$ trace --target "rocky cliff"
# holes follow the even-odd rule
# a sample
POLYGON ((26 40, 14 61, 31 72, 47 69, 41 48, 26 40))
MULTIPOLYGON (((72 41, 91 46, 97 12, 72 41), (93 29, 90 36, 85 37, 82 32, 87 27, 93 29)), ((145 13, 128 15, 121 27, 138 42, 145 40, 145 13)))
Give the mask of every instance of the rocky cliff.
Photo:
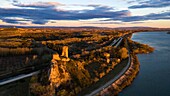
POLYGON ((66 63, 65 63, 61 61, 52 60, 52 62, 50 63, 52 63, 50 75, 49 79, 51 83, 51 85, 58 87, 59 85, 68 81, 71 79, 70 76, 71 75, 67 72, 66 67, 66 63))

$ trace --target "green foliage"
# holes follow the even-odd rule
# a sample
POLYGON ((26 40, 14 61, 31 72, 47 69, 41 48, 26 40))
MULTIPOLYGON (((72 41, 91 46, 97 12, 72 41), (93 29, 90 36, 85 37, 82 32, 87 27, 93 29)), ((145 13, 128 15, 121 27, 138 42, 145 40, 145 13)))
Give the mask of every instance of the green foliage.
POLYGON ((31 95, 32 96, 53 96, 53 95, 55 92, 54 88, 51 86, 50 85, 46 86, 42 85, 39 83, 33 83, 33 85, 32 83, 30 87, 31 95))
POLYGON ((83 64, 79 62, 71 61, 67 66, 67 68, 69 72, 73 78, 73 82, 74 80, 77 81, 78 85, 79 83, 81 87, 83 87, 87 86, 91 84, 91 79, 89 74, 87 70, 84 69, 83 64), (81 69, 77 67, 82 67, 82 69, 81 69), (79 65, 76 64, 79 63, 79 65))
POLYGON ((130 40, 128 40, 129 44, 129 46, 132 48, 130 48, 132 52, 136 54, 140 54, 144 53, 147 54, 145 53, 150 53, 154 51, 154 48, 149 46, 150 45, 142 44, 141 44, 137 42, 130 40))

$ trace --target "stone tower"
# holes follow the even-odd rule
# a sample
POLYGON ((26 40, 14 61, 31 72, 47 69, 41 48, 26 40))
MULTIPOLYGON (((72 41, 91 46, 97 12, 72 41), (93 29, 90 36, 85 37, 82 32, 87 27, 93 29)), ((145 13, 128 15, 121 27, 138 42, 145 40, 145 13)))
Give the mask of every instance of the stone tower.
POLYGON ((62 51, 62 53, 60 57, 58 53, 53 54, 53 59, 51 61, 51 66, 52 64, 49 76, 50 83, 51 81, 50 85, 58 87, 59 85, 70 80, 71 80, 71 78, 69 72, 67 72, 67 70, 66 65, 69 60, 70 62, 70 58, 68 58, 68 46, 63 46, 62 51))
POLYGON ((62 55, 61 56, 68 58, 68 46, 63 46, 62 51, 62 55))

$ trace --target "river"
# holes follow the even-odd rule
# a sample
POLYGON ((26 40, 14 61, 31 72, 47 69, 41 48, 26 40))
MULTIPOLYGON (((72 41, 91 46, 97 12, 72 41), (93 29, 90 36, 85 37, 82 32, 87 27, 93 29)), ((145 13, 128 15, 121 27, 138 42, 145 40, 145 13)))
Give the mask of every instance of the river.
POLYGON ((165 32, 140 32, 142 33, 137 33, 133 34, 132 39, 133 40, 142 43, 148 44, 156 49, 155 50, 153 53, 147 54, 142 54, 138 55, 138 58, 140 62, 140 69, 139 73, 135 79, 130 86, 124 89, 119 95, 120 96, 170 96, 170 34, 168 34, 165 32))

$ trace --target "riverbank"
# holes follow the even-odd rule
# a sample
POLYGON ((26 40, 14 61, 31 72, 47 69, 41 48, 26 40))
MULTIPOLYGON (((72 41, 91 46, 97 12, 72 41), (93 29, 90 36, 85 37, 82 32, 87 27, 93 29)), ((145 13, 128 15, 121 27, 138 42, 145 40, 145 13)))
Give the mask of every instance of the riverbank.
POLYGON ((132 58, 131 59, 131 63, 129 68, 125 73, 124 75, 123 75, 111 85, 106 88, 103 90, 98 94, 100 96, 107 95, 111 96, 109 95, 118 95, 119 91, 120 92, 126 87, 130 85, 131 85, 131 84, 136 77, 139 71, 140 67, 140 63, 136 55, 137 54, 145 54, 150 53, 154 51, 154 48, 150 47, 150 46, 145 44, 141 44, 137 42, 133 41, 130 39, 128 39, 129 44, 128 42, 128 44, 130 48, 130 52, 132 53, 130 53, 132 58))
POLYGON ((97 95, 101 96, 106 95, 110 96, 113 95, 113 96, 118 95, 118 93, 122 91, 125 87, 129 86, 135 78, 137 74, 139 71, 139 66, 140 66, 137 56, 134 54, 133 53, 131 60, 131 64, 129 68, 125 73, 124 75, 123 75, 117 80, 112 84, 103 90, 97 95))
MULTIPOLYGON (((71 78, 72 76, 71 81, 69 78, 68 82, 62 83, 61 87, 60 88, 54 90, 61 90, 56 92, 57 96, 62 94, 62 95, 66 96, 67 95, 69 96, 77 94, 81 96, 82 96, 86 95, 99 88, 104 89, 102 92, 106 89, 109 89, 105 92, 112 92, 108 94, 112 94, 116 95, 123 90, 126 86, 130 85, 133 80, 136 76, 139 70, 139 66, 138 61, 136 56, 135 58, 135 54, 140 53, 148 53, 152 51, 150 47, 144 44, 140 44, 129 39, 123 41, 128 41, 129 43, 122 42, 120 48, 116 49, 113 47, 107 47, 102 48, 99 50, 95 50, 86 54, 82 54, 76 57, 78 58, 73 60, 64 65, 63 64, 58 62, 56 65, 59 67, 55 70, 57 70, 57 79, 59 83, 63 77, 58 76, 60 74, 63 74, 63 72, 69 72, 71 78), (122 55, 119 53, 124 53, 121 51, 117 51, 124 47, 131 51, 131 57, 130 55, 133 64, 128 64, 129 58, 124 57, 122 57, 126 55, 122 55), (109 52, 109 56, 111 57, 109 63, 105 62, 107 61, 103 54, 105 52, 109 52), (61 70, 65 70, 60 72, 58 68, 62 67, 59 65, 66 66, 61 70), (121 73, 115 80, 110 82, 115 77, 116 75, 121 73), (111 88, 109 87, 104 86, 102 85, 112 86, 111 88), (127 48, 127 45, 129 45, 130 48, 127 48), (83 61, 80 62, 81 57, 83 61), (84 60, 86 56, 87 60, 84 60), (115 85, 111 83, 115 82, 115 85), (79 61, 75 61, 78 60, 80 60, 79 61), (117 57, 118 59, 115 58, 117 57), (107 91, 110 90, 112 91, 107 91)), ((37 89, 37 86, 33 86, 32 89, 33 90, 37 89)), ((33 93, 40 93, 38 89, 37 91, 33 93)), ((127 50, 125 52, 127 55, 127 50)), ((40 87, 44 87, 42 86, 40 85, 40 87)), ((44 89, 48 89, 47 87, 44 89)), ((66 75, 61 75, 64 76, 66 75)))
POLYGON ((160 31, 162 32, 147 32, 135 33, 133 36, 132 40, 138 42, 145 44, 147 44, 155 48, 154 52, 150 54, 140 54, 136 56, 138 57, 140 64, 140 71, 133 82, 133 84, 126 88, 121 92, 120 91, 119 96, 169 96, 170 93, 169 88, 170 84, 169 82, 170 78, 166 78, 170 76, 169 72, 170 68, 170 60, 169 62, 170 54, 170 45, 169 41, 170 39, 170 35, 166 33, 168 32, 164 32, 160 31))

